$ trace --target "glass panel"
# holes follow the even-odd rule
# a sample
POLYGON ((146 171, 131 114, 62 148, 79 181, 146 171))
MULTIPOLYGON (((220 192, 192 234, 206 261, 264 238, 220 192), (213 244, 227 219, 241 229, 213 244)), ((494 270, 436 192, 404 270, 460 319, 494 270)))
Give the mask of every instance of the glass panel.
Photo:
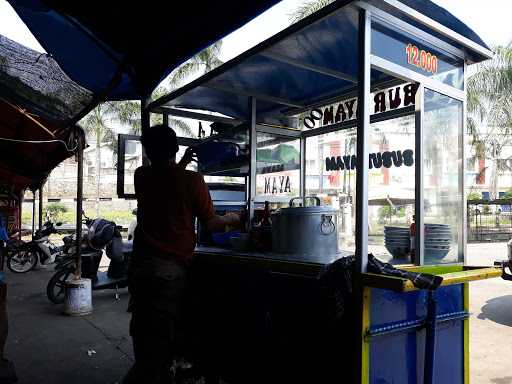
POLYGON ((248 131, 247 125, 243 124, 236 127, 230 125, 214 123, 209 126, 216 132, 206 140, 202 139, 195 147, 200 162, 198 171, 205 176, 205 180, 213 182, 243 182, 244 177, 248 175, 249 167, 249 158, 248 131))
MULTIPOLYGON (((410 263, 410 247, 409 228, 412 222, 415 193, 414 145, 415 141, 415 124, 413 114, 372 124, 370 134, 369 206, 369 230, 368 245, 369 251, 382 260, 394 263, 410 263), (384 227, 402 227, 397 230, 390 229, 385 235, 384 227)), ((355 252, 355 197, 356 173, 355 168, 356 154, 356 130, 353 128, 308 138, 306 144, 306 194, 320 197, 325 205, 330 205, 339 210, 338 221, 339 239, 340 249, 355 252)))
MULTIPOLYGON (((124 177, 124 194, 135 194, 133 177, 135 170, 140 166, 142 166, 142 146, 139 140, 125 140, 124 177)), ((207 183, 224 183, 245 184, 245 177, 223 176, 213 176, 205 175, 204 178, 207 183)), ((180 145, 179 150, 176 156, 176 160, 179 161, 184 154, 187 147, 180 145)), ((186 169, 198 172, 197 162, 191 162, 186 169)))
MULTIPOLYGON (((352 97, 324 107, 315 108, 304 113, 301 117, 301 126, 309 129, 313 129, 338 123, 348 122, 356 119, 356 113, 358 106, 358 102, 357 97, 352 97)), ((376 91, 371 94, 370 109, 370 115, 376 115, 386 112, 395 111, 407 107, 415 106, 415 97, 418 89, 418 85, 414 83, 405 83, 396 86, 376 91)))
POLYGON ((318 196, 324 205, 328 205, 339 210, 337 227, 339 235, 339 246, 341 250, 355 252, 355 201, 356 171, 352 164, 355 160, 356 148, 356 129, 352 128, 311 137, 306 140, 306 195, 318 196))
POLYGON ((411 262, 410 253, 411 246, 409 229, 413 220, 415 197, 415 174, 414 159, 415 137, 415 120, 414 115, 410 115, 372 124, 371 123, 370 138, 369 202, 368 200, 369 228, 368 251, 383 261, 387 261, 396 264, 411 262))
POLYGON ((206 175, 205 174, 204 179, 206 183, 221 183, 240 184, 245 184, 245 177, 225 176, 212 176, 206 175))
POLYGON ((300 139, 257 132, 257 166, 256 189, 256 201, 268 201, 275 203, 274 208, 286 204, 292 197, 296 197, 300 195, 300 139))
POLYGON ((139 140, 126 140, 125 143, 124 170, 124 194, 135 194, 134 185, 134 173, 137 168, 142 165, 142 146, 139 140))
POLYGON ((424 198, 425 250, 424 258, 426 264, 446 263, 458 261, 460 231, 462 230, 463 201, 460 186, 460 167, 462 160, 461 138, 462 134, 462 102, 430 90, 425 89, 424 134, 423 147, 424 155, 424 198))
POLYGON ((403 67, 414 71, 443 83, 462 90, 464 86, 464 76, 463 61, 429 44, 413 35, 388 27, 383 24, 374 21, 372 24, 372 38, 371 49, 373 54, 403 67))

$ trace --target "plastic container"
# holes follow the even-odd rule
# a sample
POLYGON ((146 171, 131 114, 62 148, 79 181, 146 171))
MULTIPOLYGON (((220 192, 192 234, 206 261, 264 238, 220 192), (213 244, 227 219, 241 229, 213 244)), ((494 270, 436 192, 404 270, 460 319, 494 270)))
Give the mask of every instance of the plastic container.
POLYGON ((229 142, 215 142, 211 141, 200 144, 195 147, 195 151, 198 157, 198 161, 201 166, 211 167, 214 166, 220 166, 222 163, 236 159, 239 154, 239 148, 237 144, 229 142))
POLYGON ((81 316, 91 314, 93 309, 92 304, 92 285, 90 279, 80 278, 82 279, 77 279, 67 280, 65 283, 65 292, 64 313, 71 316, 81 316))
POLYGON ((212 233, 212 239, 215 244, 224 246, 230 244, 230 241, 231 237, 240 236, 240 231, 228 231, 230 232, 212 233))

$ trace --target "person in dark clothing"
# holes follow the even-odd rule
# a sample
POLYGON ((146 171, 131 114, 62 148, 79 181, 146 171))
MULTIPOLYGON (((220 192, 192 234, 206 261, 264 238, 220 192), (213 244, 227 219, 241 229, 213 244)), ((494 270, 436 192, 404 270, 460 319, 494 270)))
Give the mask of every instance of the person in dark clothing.
POLYGON ((184 169, 193 159, 193 150, 189 148, 179 163, 175 163, 178 146, 176 134, 171 128, 161 125, 143 129, 141 141, 151 165, 137 168, 134 175, 135 194, 137 199, 137 225, 134 236, 134 251, 129 272, 130 310, 132 314, 130 329, 134 347, 135 363, 125 378, 124 383, 171 383, 170 367, 178 349, 183 342, 183 304, 187 283, 187 268, 192 259, 196 241, 195 237, 194 218, 199 219, 212 232, 223 231, 226 225, 235 226, 240 222, 239 215, 233 214, 219 216, 215 214, 208 188, 200 174, 184 169))

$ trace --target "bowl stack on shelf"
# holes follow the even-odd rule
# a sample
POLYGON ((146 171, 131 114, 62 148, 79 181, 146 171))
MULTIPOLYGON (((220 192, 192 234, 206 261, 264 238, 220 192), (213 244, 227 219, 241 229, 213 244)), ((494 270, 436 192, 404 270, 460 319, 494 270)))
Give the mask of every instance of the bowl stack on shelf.
POLYGON ((451 231, 449 225, 445 224, 425 224, 425 231, 424 235, 425 241, 424 245, 425 245, 424 253, 425 257, 431 260, 436 259, 442 259, 449 253, 450 249, 451 239, 452 241, 451 231))
POLYGON ((403 259, 408 257, 410 252, 410 232, 409 228, 403 227, 399 227, 385 226, 384 230, 384 234, 385 246, 386 248, 394 258, 399 258, 403 259))

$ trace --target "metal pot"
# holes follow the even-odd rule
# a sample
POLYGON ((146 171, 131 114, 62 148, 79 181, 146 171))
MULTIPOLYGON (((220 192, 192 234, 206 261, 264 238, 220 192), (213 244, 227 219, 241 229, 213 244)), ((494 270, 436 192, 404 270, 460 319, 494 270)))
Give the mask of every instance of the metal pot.
POLYGON ((281 209, 272 214, 272 246, 273 252, 287 254, 310 255, 312 259, 319 261, 326 260, 332 260, 332 256, 338 253, 337 210, 330 207, 321 206, 319 198, 313 197, 305 197, 303 198, 295 198, 290 201, 289 207, 281 209), (298 199, 302 199, 305 205, 306 199, 315 199, 316 206, 308 206, 294 207, 293 202, 298 199))

